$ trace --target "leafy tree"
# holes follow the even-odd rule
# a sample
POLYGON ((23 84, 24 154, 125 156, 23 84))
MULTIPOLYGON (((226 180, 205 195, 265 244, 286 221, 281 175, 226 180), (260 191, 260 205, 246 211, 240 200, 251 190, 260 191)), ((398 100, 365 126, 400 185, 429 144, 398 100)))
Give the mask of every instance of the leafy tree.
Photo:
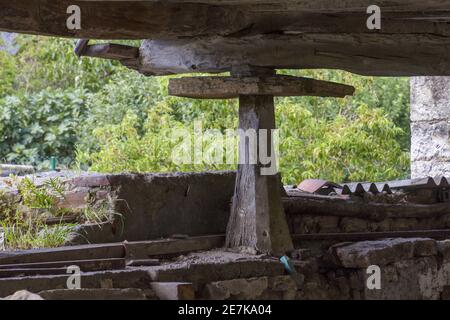
MULTIPOLYGON (((9 162, 37 164, 44 168, 49 156, 56 156, 67 167, 75 157, 82 167, 102 171, 157 171, 221 169, 231 169, 235 166, 219 165, 176 165, 168 161, 172 149, 176 143, 168 138, 172 128, 192 128, 194 122, 201 120, 205 129, 224 130, 237 127, 237 101, 195 100, 173 98, 166 95, 168 77, 157 78, 145 77, 125 68, 118 63, 100 59, 76 58, 73 52, 74 40, 18 35, 19 51, 15 56, 0 52, 0 138, 0 160, 9 162)), ((293 183, 307 177, 320 177, 333 180, 380 180, 408 176, 407 152, 409 148, 409 87, 407 78, 378 78, 357 76, 346 72, 331 70, 314 70, 292 71, 286 70, 280 72, 355 85, 357 90, 354 97, 343 99, 327 99, 312 97, 277 98, 277 121, 281 131, 281 166, 286 182, 293 183)))

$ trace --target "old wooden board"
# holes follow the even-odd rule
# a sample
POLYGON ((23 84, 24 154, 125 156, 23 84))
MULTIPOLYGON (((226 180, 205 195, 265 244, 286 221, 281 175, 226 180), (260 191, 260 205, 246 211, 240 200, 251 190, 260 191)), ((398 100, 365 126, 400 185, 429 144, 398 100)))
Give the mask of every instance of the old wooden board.
POLYGON ((266 77, 188 77, 176 79, 171 79, 169 83, 169 95, 191 98, 202 99, 223 99, 238 98, 242 95, 260 95, 283 96, 308 96, 331 97, 344 97, 348 95, 353 95, 355 89, 351 86, 330 82, 298 77, 277 75, 266 77))
MULTIPOLYGON (((253 34, 291 32, 348 33, 352 32, 371 33, 366 27, 367 14, 366 10, 374 1, 366 0, 338 1, 340 0, 302 1, 295 0, 241 1, 202 0, 188 1, 179 0, 163 1, 104 1, 40 0, 0 0, 0 30, 58 36, 82 38, 119 39, 129 38, 134 39, 180 37, 191 37, 220 35, 253 34), (81 30, 69 30, 66 25, 69 16, 67 8, 72 5, 79 6, 81 14, 81 30)), ((430 33, 444 34, 448 32, 447 18, 450 11, 450 2, 435 0, 403 0, 389 1, 376 1, 381 8, 384 28, 376 33, 430 33)))
POLYGON ((101 259, 105 262, 107 267, 109 262, 113 262, 109 259, 119 259, 122 266, 124 259, 146 259, 150 257, 154 257, 181 254, 195 251, 208 250, 224 246, 225 238, 223 235, 210 235, 212 236, 189 237, 185 239, 168 239, 149 241, 116 243, 106 244, 97 244, 65 247, 46 249, 39 249, 9 252, 5 251, 0 253, 0 266, 15 264, 39 264, 42 266, 61 265, 65 265, 70 261, 80 262, 85 265, 86 269, 95 269, 95 265, 102 265, 101 259), (91 260, 89 261, 79 261, 81 260, 91 260))
POLYGON ((450 229, 443 229, 441 230, 420 230, 402 231, 380 232, 345 233, 335 233, 295 234, 292 236, 293 240, 296 244, 301 244, 302 242, 315 241, 331 241, 335 242, 358 241, 366 241, 390 238, 429 238, 441 240, 446 239, 450 239, 450 229))
POLYGON ((307 33, 306 34, 286 35, 273 34, 241 37, 205 37, 194 40, 189 39, 173 40, 150 40, 142 42, 137 70, 146 75, 164 75, 200 72, 207 73, 218 73, 232 71, 233 66, 250 65, 257 67, 281 69, 310 69, 319 68, 340 69, 363 75, 382 76, 445 75, 450 75, 450 38, 433 34, 422 36, 415 34, 389 34, 385 35, 373 34, 361 35, 350 33, 341 34, 307 33))
POLYGON ((276 1, 200 0, 191 1, 173 0, 169 2, 155 1, 84 1, 58 0, 0 0, 0 30, 65 37, 100 39, 153 39, 142 47, 139 59, 123 59, 124 65, 148 75, 159 75, 192 72, 217 72, 230 71, 231 65, 236 62, 269 68, 326 68, 341 69, 365 75, 385 76, 450 75, 449 41, 450 37, 450 0, 414 0, 376 1, 381 10, 381 30, 372 30, 367 27, 368 14, 366 10, 374 1, 366 0, 339 1, 335 0, 307 1, 293 0, 276 1), (71 30, 67 28, 67 9, 72 4, 80 7, 80 29, 71 30))
POLYGON ((63 268, 66 270, 66 268, 72 265, 75 265, 79 267, 81 271, 85 272, 105 270, 123 269, 126 267, 125 258, 111 258, 109 259, 80 260, 64 261, 42 262, 30 263, 10 264, 0 265, 0 270, 13 269, 30 269, 63 268))

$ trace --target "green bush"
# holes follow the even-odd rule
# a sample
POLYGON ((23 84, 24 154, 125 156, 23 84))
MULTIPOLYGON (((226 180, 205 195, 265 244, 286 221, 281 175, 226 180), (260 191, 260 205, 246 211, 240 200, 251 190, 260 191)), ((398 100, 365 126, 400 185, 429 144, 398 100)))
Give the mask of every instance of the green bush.
MULTIPOLYGON (((384 113, 381 109, 370 109, 364 105, 359 106, 351 116, 340 115, 330 120, 315 118, 309 110, 285 101, 277 106, 277 120, 280 131, 280 146, 281 158, 280 167, 285 183, 298 183, 305 178, 322 178, 337 181, 352 181, 393 179, 406 176, 409 165, 409 155, 402 150, 397 140, 402 133, 384 113)), ((89 163, 93 171, 110 172, 142 172, 197 171, 235 169, 236 165, 222 164, 177 164, 172 159, 173 150, 180 147, 180 139, 174 139, 172 129, 188 129, 193 140, 199 137, 193 134, 193 123, 189 120, 184 122, 177 119, 177 109, 172 102, 167 104, 161 103, 150 110, 141 135, 137 129, 139 122, 137 115, 129 112, 120 124, 105 126, 94 131, 94 136, 100 147, 96 152, 78 151, 78 162, 89 163)), ((212 122, 204 121, 204 129, 216 129, 223 133, 225 128, 236 128, 236 116, 230 116, 222 121, 212 122)), ((215 142, 204 139, 203 144, 204 148, 215 142)), ((187 153, 193 154, 192 147, 187 153)), ((212 114, 205 111, 206 117, 212 114)))
POLYGON ((67 165, 73 160, 73 152, 78 139, 77 135, 88 111, 85 102, 87 94, 84 90, 78 89, 68 90, 48 89, 34 94, 25 94, 21 96, 7 96, 0 100, 0 136, 1 140, 0 149, 1 161, 12 163, 27 163, 37 165, 41 167, 47 167, 50 156, 57 156, 61 163, 67 165))
MULTIPOLYGON (((49 157, 56 156, 63 165, 69 166, 75 157, 81 168, 102 171, 197 171, 209 169, 233 169, 228 165, 177 165, 167 161, 176 142, 168 139, 172 128, 192 128, 194 122, 201 120, 205 129, 217 129, 223 131, 237 126, 237 101, 177 99, 166 95, 168 78, 145 77, 123 67, 117 62, 87 58, 79 59, 73 54, 74 40, 27 36, 18 36, 19 52, 15 57, 0 52, 0 135, 2 139, 0 146, 0 160, 7 162, 36 164, 46 168, 49 157)), ((356 76, 346 72, 330 70, 315 70, 293 71, 286 70, 280 72, 355 85, 357 90, 354 97, 343 99, 327 99, 312 97, 277 98, 277 120, 281 133, 281 166, 286 182, 294 183, 303 178, 318 177, 334 180, 380 180, 408 176, 407 152, 409 148, 409 87, 407 78, 377 78, 356 76)))

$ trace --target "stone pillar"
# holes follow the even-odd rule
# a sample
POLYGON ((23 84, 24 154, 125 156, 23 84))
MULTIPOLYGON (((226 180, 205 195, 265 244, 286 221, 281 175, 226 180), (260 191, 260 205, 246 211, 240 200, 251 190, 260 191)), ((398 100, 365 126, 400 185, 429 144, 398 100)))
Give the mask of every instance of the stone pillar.
POLYGON ((418 178, 440 176, 450 176, 450 77, 413 77, 411 80, 411 170, 412 178, 418 178))

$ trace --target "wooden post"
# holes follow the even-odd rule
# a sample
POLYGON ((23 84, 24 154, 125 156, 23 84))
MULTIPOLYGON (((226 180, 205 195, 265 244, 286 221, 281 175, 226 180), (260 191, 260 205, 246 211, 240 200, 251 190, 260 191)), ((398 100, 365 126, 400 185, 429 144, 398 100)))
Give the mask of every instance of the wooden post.
POLYGON ((274 96, 320 96, 343 97, 354 94, 354 88, 350 86, 311 79, 276 75, 272 69, 265 69, 249 67, 233 72, 232 77, 206 77, 171 79, 169 85, 169 95, 193 98, 225 99, 239 98, 239 123, 240 135, 239 162, 230 218, 227 229, 226 246, 232 248, 243 248, 280 257, 293 249, 293 245, 286 219, 281 199, 282 186, 280 178, 276 171, 276 161, 274 143, 272 136, 272 131, 275 127, 274 96))
MULTIPOLYGON (((261 144, 267 142, 267 155, 272 156, 274 149, 271 133, 275 126, 274 97, 267 95, 263 96, 252 95, 239 97, 239 127, 243 133, 253 129, 256 134, 257 148, 256 163, 250 163, 254 146, 250 145, 250 139, 241 136, 241 143, 235 192, 232 205, 231 214, 227 230, 226 247, 247 247, 255 249, 259 252, 277 255, 282 255, 293 249, 293 245, 281 201, 280 182, 277 174, 264 175, 262 170, 266 166, 261 163, 259 155, 261 144), (267 139, 261 139, 262 134, 267 134, 267 139), (265 133, 260 130, 267 129, 265 133)), ((276 163, 271 163, 267 166, 274 166, 276 163)))

